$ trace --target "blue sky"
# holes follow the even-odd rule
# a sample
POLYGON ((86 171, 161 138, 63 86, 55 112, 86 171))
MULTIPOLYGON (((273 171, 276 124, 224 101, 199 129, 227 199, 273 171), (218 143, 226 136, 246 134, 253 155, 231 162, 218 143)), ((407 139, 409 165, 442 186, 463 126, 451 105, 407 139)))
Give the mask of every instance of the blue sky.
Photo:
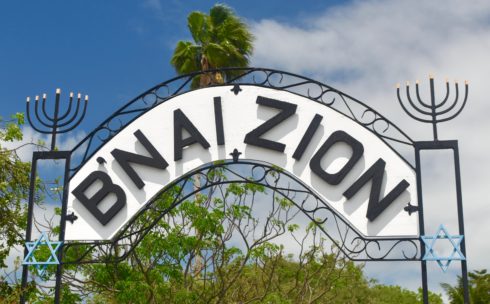
MULTIPOLYGON (((436 76, 436 83, 442 84, 445 78, 471 81, 468 106, 458 118, 440 126, 440 138, 445 139, 459 139, 460 146, 469 266, 470 270, 489 268, 487 256, 490 251, 490 243, 486 241, 490 225, 487 219, 489 210, 487 188, 490 183, 489 150, 490 144, 487 140, 490 129, 488 93, 488 80, 490 76, 490 1, 476 0, 469 5, 465 1, 449 0, 421 1, 395 0, 333 1, 232 1, 226 2, 248 22, 256 38, 252 65, 281 69, 305 75, 333 85, 343 91, 368 103, 397 124, 416 140, 427 140, 430 129, 407 118, 396 103, 394 83, 420 79, 423 85, 430 73, 436 76)), ((24 110, 26 96, 33 96, 45 92, 52 96, 58 86, 65 95, 70 91, 81 92, 90 96, 89 112, 80 130, 87 132, 127 101, 156 84, 176 75, 169 63, 174 44, 180 39, 189 39, 186 24, 186 15, 193 10, 208 11, 215 1, 171 1, 155 0, 133 1, 1 1, 0 9, 0 115, 5 116, 24 110)), ((437 168, 429 158, 426 162, 427 179, 437 191, 430 195, 433 216, 426 230, 432 233, 443 222, 454 232, 454 215, 447 212, 447 203, 453 199, 443 181, 447 174, 447 164, 437 168)), ((419 285, 417 265, 400 266, 376 264, 369 272, 384 282, 393 282, 412 289, 419 285)), ((438 289, 438 282, 454 281, 458 268, 450 267, 449 277, 433 266, 435 280, 431 287, 438 289)), ((84 135, 79 132, 72 136, 72 141, 84 135)))
MULTIPOLYGON (((175 44, 178 40, 190 38, 186 24, 186 15, 193 10, 208 11, 215 1, 152 1, 2 1, 0 8, 1 45, 0 50, 0 100, 1 107, 0 114, 4 117, 24 109, 25 96, 33 96, 45 92, 52 95, 58 86, 64 92, 79 91, 90 96, 90 111, 82 127, 89 129, 131 98, 160 82, 176 75, 169 62, 175 44)), ((259 20, 267 18, 293 23, 307 13, 324 10, 334 2, 327 1, 311 1, 306 8, 295 1, 235 1, 227 3, 235 9, 239 15, 248 20, 259 20)))

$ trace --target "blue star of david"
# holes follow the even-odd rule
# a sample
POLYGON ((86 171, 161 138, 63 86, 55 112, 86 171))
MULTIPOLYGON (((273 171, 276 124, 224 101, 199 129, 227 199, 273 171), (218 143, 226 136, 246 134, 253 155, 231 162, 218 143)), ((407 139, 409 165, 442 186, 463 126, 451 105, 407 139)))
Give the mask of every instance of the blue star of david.
POLYGON ((445 227, 441 224, 438 229, 435 235, 429 236, 420 236, 425 245, 426 251, 423 260, 428 261, 436 261, 445 273, 451 262, 455 260, 466 260, 463 254, 460 250, 460 244, 463 239, 463 235, 450 235, 445 227), (433 247, 438 239, 445 239, 449 240, 453 247, 452 253, 448 256, 439 256, 433 247))
POLYGON ((59 241, 53 241, 52 243, 46 233, 47 232, 42 232, 40 238, 33 242, 26 242, 25 245, 28 251, 28 253, 25 257, 22 264, 25 265, 31 265, 35 266, 38 270, 40 275, 43 275, 48 265, 58 265, 59 261, 57 256, 57 252, 59 248, 63 242, 59 241), (38 246, 47 246, 50 251, 50 257, 45 261, 37 261, 34 255, 35 251, 40 247, 38 246))

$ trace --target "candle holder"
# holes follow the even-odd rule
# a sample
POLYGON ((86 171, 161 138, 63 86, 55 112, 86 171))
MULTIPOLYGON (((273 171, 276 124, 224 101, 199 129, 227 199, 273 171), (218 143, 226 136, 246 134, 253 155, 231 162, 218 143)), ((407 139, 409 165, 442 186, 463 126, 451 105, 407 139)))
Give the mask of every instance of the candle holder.
POLYGON ((444 98, 441 102, 436 102, 434 83, 434 78, 429 75, 430 83, 430 103, 424 102, 420 96, 419 91, 419 83, 417 80, 415 87, 416 93, 416 97, 418 104, 414 103, 410 95, 410 86, 408 80, 406 84, 406 94, 408 102, 411 107, 410 111, 401 99, 400 92, 400 84, 397 85, 397 94, 398 100, 404 111, 412 118, 418 121, 426 123, 431 123, 433 127, 433 135, 434 141, 438 141, 437 123, 448 121, 459 115, 463 109, 465 107, 468 95, 468 82, 465 80, 465 89, 464 98, 462 104, 459 101, 459 89, 458 82, 455 80, 455 97, 453 102, 449 104, 447 103, 450 95, 450 86, 448 81, 446 79, 446 93, 444 98), (457 108, 457 104, 461 104, 457 108))
POLYGON ((31 118, 30 105, 30 97, 27 97, 26 110, 27 119, 34 130, 44 134, 51 134, 51 151, 55 151, 56 139, 56 135, 71 131, 79 125, 85 116, 88 102, 88 95, 85 95, 84 101, 82 102, 80 93, 77 94, 76 109, 72 111, 74 94, 71 92, 70 94, 68 107, 64 113, 60 115, 60 100, 61 90, 56 88, 55 101, 55 106, 53 116, 49 115, 46 110, 46 101, 47 95, 43 94, 41 102, 39 96, 35 96, 34 109, 35 116, 31 118))

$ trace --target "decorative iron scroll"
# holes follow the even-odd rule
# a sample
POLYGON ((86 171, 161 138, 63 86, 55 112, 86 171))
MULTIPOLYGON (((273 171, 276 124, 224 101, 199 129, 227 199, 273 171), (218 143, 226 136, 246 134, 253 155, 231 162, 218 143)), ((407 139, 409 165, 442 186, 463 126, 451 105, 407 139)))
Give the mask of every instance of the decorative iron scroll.
MULTIPOLYGON (((236 92, 240 89, 239 85, 251 85, 287 91, 305 97, 329 107, 357 122, 373 133, 386 143, 413 168, 413 160, 406 159, 413 156, 413 140, 399 128, 383 116, 362 102, 323 83, 298 75, 282 71, 260 68, 228 68, 226 69, 206 71, 206 73, 229 71, 240 72, 240 76, 230 79, 226 79, 223 83, 213 86, 221 86, 234 85, 232 91, 236 92), (401 151, 401 147, 408 147, 410 151, 401 151)), ((103 122, 91 132, 72 150, 73 157, 70 170, 72 176, 101 146, 107 142, 128 124, 149 110, 171 98, 190 91, 193 80, 205 72, 198 72, 180 76, 159 84, 130 101, 103 122)))
POLYGON ((143 208, 120 232, 112 241, 82 242, 70 242, 65 244, 64 251, 63 264, 97 263, 102 262, 106 263, 123 261, 138 244, 165 215, 185 200, 192 197, 198 192, 202 193, 218 185, 236 183, 250 183, 264 186, 274 191, 292 203, 313 222, 319 225, 320 229, 347 258, 357 261, 420 261, 420 242, 418 237, 396 238, 367 238, 350 226, 346 220, 335 212, 326 202, 304 184, 292 175, 275 166, 257 161, 245 160, 229 160, 207 164, 184 175, 178 180, 174 182, 160 192, 159 196, 170 190, 173 198, 172 202, 162 207, 158 199, 154 199, 143 208), (221 174, 216 174, 216 170, 220 170, 221 174))

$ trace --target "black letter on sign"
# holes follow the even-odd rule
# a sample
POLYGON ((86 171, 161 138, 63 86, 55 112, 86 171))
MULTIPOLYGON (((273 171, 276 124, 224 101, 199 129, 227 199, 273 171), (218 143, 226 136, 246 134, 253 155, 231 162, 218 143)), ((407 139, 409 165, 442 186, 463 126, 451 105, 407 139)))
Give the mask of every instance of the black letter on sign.
POLYGON ((222 111, 221 102, 221 98, 219 97, 214 97, 214 102, 215 120, 217 139, 217 144, 220 145, 224 145, 224 137, 223 122, 222 111))
POLYGON ((113 183, 110 177, 104 172, 98 171, 94 171, 77 186, 72 192, 76 198, 80 201, 85 208, 89 210, 102 225, 106 225, 126 204, 126 196, 121 187, 113 183), (111 207, 104 214, 99 210, 97 206, 110 192, 116 195, 117 199, 113 206, 111 207), (97 180, 102 181, 102 186, 90 199, 85 195, 85 191, 97 180))
POLYGON ((260 138, 263 134, 267 132, 294 114, 298 105, 259 96, 258 95, 256 102, 258 104, 266 106, 275 108, 281 110, 280 112, 250 132, 245 136, 244 143, 245 143, 265 148, 281 152, 284 152, 285 146, 284 144, 269 140, 260 138))
POLYGON ((383 178, 385 167, 385 161, 380 158, 351 186, 342 194, 348 199, 352 198, 368 181, 372 180, 372 182, 367 212, 366 216, 371 222, 375 219, 406 189, 408 188, 409 184, 406 180, 402 180, 390 193, 380 200, 380 195, 383 178))
POLYGON ((311 140, 313 136, 318 128, 323 117, 321 115, 317 114, 316 114, 310 124, 305 133, 298 146, 293 155, 293 159, 300 160, 304 152, 311 140))
POLYGON ((134 134, 138 140, 144 147, 149 153, 152 157, 149 157, 129 152, 118 149, 114 149, 111 153, 115 159, 123 169, 133 182, 139 189, 143 188, 145 184, 129 163, 134 163, 148 166, 160 169, 164 169, 169 165, 166 161, 139 129, 134 134))
POLYGON ((324 180, 331 185, 335 185, 339 184, 362 156, 364 151, 363 145, 358 141, 343 131, 337 131, 332 133, 322 146, 318 150, 313 157, 310 162, 310 166, 311 170, 324 180), (327 172, 321 168, 321 160, 330 148, 337 142, 344 142, 352 148, 352 155, 348 162, 344 166, 344 167, 337 172, 332 174, 327 172))
POLYGON ((181 110, 179 109, 174 111, 174 160, 176 161, 182 159, 183 148, 187 146, 191 145, 195 143, 200 143, 203 148, 208 149, 210 145, 203 136, 181 110), (182 138, 182 130, 184 129, 191 135, 183 140, 182 138))

